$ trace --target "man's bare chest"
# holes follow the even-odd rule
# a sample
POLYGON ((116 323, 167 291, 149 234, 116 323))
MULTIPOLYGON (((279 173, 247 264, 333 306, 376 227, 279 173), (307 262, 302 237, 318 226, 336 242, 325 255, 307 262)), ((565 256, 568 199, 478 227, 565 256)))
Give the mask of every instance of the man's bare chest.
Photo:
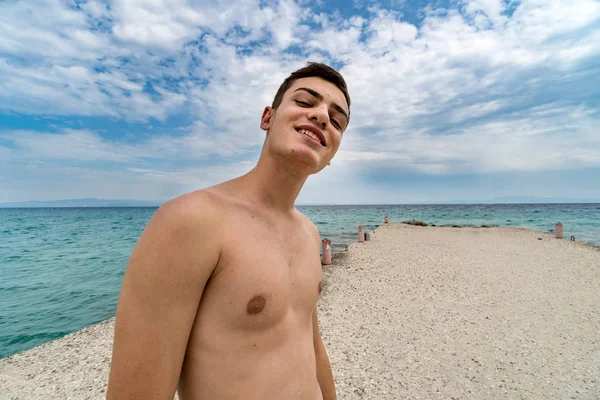
POLYGON ((219 264, 214 277, 208 283, 203 296, 204 311, 211 314, 218 310, 218 319, 224 328, 244 330, 260 330, 279 325, 287 319, 308 321, 320 294, 322 277, 318 243, 308 230, 300 228, 287 230, 257 221, 252 221, 232 227, 225 236, 219 264))

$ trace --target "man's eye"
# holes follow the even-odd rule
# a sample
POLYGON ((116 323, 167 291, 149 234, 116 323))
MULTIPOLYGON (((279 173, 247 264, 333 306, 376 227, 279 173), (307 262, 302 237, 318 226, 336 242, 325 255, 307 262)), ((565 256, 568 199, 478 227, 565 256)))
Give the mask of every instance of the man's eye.
POLYGON ((341 125, 340 124, 337 120, 333 119, 331 120, 333 124, 337 129, 341 129, 341 125))
POLYGON ((310 107, 311 105, 308 103, 300 100, 296 100, 297 104, 304 106, 310 107))

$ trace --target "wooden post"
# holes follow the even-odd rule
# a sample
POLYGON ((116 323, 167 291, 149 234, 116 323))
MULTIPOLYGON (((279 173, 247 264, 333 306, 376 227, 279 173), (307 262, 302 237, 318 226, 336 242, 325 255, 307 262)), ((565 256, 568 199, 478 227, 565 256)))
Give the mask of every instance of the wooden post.
POLYGON ((364 234, 364 226, 360 225, 358 227, 358 242, 364 242, 365 239, 364 234))
POLYGON ((331 245, 331 240, 326 239, 322 239, 322 254, 323 252, 322 260, 322 264, 325 265, 330 265, 332 264, 331 245))
POLYGON ((555 237, 558 239, 562 239, 563 237, 563 224, 559 222, 557 222, 555 228, 555 237))
POLYGON ((384 219, 384 223, 387 224, 388 224, 389 220, 388 221, 388 216, 385 216, 384 219))

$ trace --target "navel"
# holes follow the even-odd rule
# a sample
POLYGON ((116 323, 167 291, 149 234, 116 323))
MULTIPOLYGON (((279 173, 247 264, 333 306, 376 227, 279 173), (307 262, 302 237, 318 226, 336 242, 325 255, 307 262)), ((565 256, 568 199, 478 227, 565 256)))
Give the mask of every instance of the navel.
POLYGON ((266 300, 263 296, 259 295, 257 295, 250 300, 247 305, 247 313, 252 315, 260 313, 265 307, 266 305, 266 300))

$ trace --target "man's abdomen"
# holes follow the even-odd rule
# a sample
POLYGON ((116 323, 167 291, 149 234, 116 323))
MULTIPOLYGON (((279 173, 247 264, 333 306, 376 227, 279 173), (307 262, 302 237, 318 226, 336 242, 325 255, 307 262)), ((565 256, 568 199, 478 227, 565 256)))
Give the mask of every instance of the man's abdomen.
POLYGON ((285 319, 281 325, 273 328, 266 332, 245 333, 235 332, 211 338, 192 337, 186 355, 178 388, 180 400, 221 399, 258 399, 313 400, 322 399, 316 376, 316 367, 312 331, 285 319))

